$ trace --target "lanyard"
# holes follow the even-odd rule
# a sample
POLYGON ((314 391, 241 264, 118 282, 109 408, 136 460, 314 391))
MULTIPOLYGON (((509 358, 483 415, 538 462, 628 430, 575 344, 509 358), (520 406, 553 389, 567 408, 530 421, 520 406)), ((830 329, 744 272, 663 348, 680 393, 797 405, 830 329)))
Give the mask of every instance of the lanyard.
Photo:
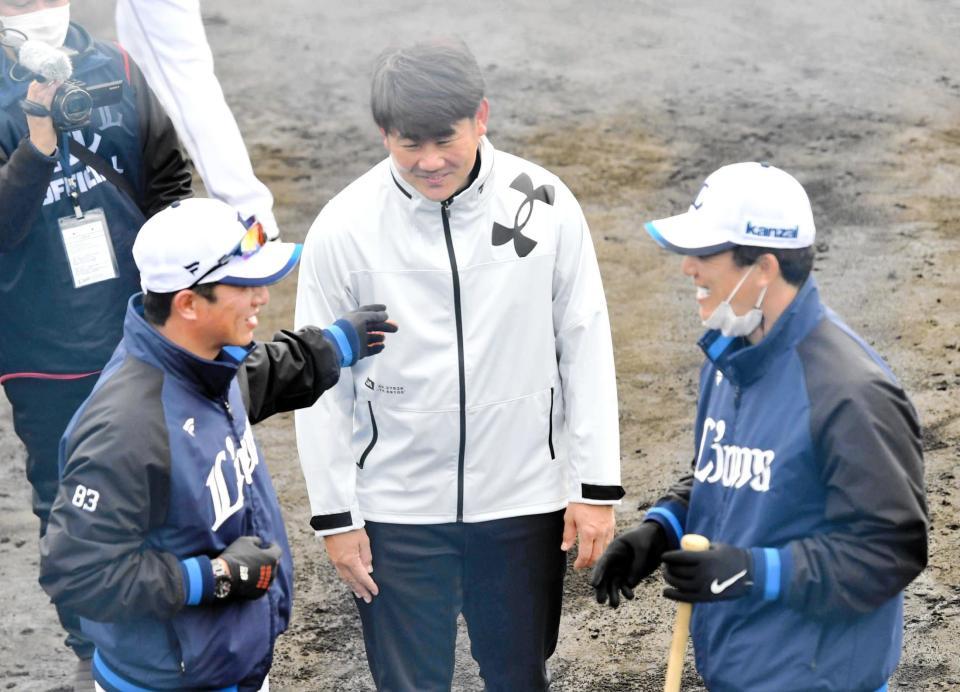
POLYGON ((84 216, 79 203, 79 195, 77 183, 72 174, 70 163, 69 143, 70 135, 66 132, 62 132, 60 145, 61 154, 61 161, 62 171, 66 188, 72 202, 76 219, 83 219, 84 216))

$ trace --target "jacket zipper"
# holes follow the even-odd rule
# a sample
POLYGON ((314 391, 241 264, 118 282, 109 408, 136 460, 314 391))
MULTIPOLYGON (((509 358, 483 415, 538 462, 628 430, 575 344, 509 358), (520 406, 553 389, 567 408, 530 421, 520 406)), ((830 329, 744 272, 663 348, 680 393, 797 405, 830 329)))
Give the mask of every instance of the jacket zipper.
MULTIPOLYGON (((221 399, 227 417, 229 421, 231 430, 236 446, 237 454, 243 445, 243 435, 238 431, 236 418, 233 414, 232 406, 229 401, 229 393, 221 399)), ((259 521, 257 521, 257 503, 252 489, 248 492, 244 492, 244 500, 245 510, 249 517, 253 525, 254 530, 260 531, 259 521)))
POLYGON ((457 338, 459 381, 460 435, 458 459, 457 498, 457 522, 463 522, 465 449, 466 429, 465 394, 465 369, 461 304, 459 276, 450 227, 449 214, 450 199, 441 203, 441 214, 445 238, 452 274, 453 292, 457 338))
MULTIPOLYGON (((253 490, 244 493, 244 502, 247 514, 257 535, 263 535, 259 526, 257 504, 253 490)), ((229 399, 229 393, 220 399, 229 422, 235 440, 238 454, 242 446, 243 436, 237 430, 235 417, 229 399)), ((277 599, 272 586, 267 592, 266 597, 269 603, 270 621, 269 626, 271 635, 276 631, 277 599)), ((180 659, 181 675, 186 675, 186 668, 185 661, 180 659)), ((181 655, 183 650, 181 644, 181 655)))
POLYGON ((357 464, 358 468, 363 469, 365 461, 368 455, 372 450, 378 439, 378 430, 372 407, 372 402, 368 400, 368 406, 372 428, 372 436, 370 441, 361 456, 357 464))
POLYGON ((555 460, 556 459, 554 447, 552 438, 553 430, 554 397, 554 387, 551 387, 550 391, 551 395, 549 418, 548 441, 551 460, 555 460))
MULTIPOLYGON (((729 516, 730 509, 735 490, 733 486, 728 487, 724 487, 721 479, 722 492, 721 490, 722 503, 718 519, 718 525, 721 531, 725 531, 727 526, 726 522, 729 516)), ((731 435, 730 440, 735 442, 738 428, 740 407, 742 391, 739 383, 734 383, 734 413, 730 431, 731 435)), ((734 380, 728 378, 732 384, 734 380)))
POLYGON ((230 430, 232 432, 236 447, 239 450, 242 445, 243 436, 238 430, 232 408, 227 394, 227 396, 222 397, 221 402, 229 422, 230 430))

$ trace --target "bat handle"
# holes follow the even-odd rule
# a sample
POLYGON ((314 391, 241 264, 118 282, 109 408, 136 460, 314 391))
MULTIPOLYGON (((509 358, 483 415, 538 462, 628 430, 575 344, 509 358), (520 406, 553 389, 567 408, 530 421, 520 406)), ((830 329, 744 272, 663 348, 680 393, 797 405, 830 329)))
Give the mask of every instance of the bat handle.
MULTIPOLYGON (((664 692, 680 692, 683 664, 687 641, 689 634, 689 626, 692 613, 692 603, 678 603, 671 645, 668 660, 664 692)), ((706 551, 710 545, 708 538, 695 534, 687 534, 681 538, 681 549, 695 551, 706 551)))

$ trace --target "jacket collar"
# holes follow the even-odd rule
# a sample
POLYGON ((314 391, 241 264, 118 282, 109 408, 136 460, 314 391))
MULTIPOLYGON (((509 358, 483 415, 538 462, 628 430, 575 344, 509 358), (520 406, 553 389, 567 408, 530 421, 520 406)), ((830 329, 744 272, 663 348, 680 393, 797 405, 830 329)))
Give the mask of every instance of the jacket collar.
MULTIPOLYGON (((64 45, 76 52, 70 57, 74 67, 72 79, 82 81, 86 74, 108 63, 109 57, 97 51, 95 42, 87 30, 78 24, 71 22, 64 45)), ((5 51, 0 50, 0 99, 0 105, 5 108, 14 102, 24 98, 30 81, 25 70, 9 59, 5 51)))
POLYGON ((124 341, 127 351, 132 355, 161 369, 197 389, 210 398, 219 398, 225 394, 238 371, 240 364, 253 349, 255 344, 242 348, 229 347, 223 350, 215 360, 204 359, 186 350, 168 339, 147 322, 143 316, 143 293, 136 293, 129 301, 124 324, 124 341))
MULTIPOLYGON (((477 176, 467 188, 454 195, 448 202, 458 210, 471 209, 476 207, 492 192, 490 184, 493 178, 493 169, 495 149, 486 136, 481 136, 479 145, 480 169, 477 176)), ((392 158, 388 156, 387 161, 388 174, 392 179, 390 186, 401 196, 405 199, 412 211, 421 209, 433 212, 439 212, 443 202, 436 202, 428 199, 402 178, 392 158)))
POLYGON ((791 349, 809 333, 824 316, 825 309, 821 301, 815 280, 811 274, 801 287, 794 299, 776 322, 773 328, 759 343, 752 345, 743 337, 725 337, 717 330, 707 331, 697 343, 709 359, 735 384, 748 385, 761 377, 781 354, 791 349))

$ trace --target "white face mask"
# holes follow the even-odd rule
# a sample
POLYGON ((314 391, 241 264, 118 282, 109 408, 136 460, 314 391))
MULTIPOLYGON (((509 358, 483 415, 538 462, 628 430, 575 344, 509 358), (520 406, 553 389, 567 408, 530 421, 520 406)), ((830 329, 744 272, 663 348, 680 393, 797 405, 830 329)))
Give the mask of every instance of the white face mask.
POLYGON ((6 28, 18 31, 25 35, 28 40, 36 40, 55 48, 61 47, 66 37, 70 20, 70 5, 68 4, 62 6, 44 9, 18 15, 0 17, 0 22, 6 28))
POLYGON ((741 316, 735 315, 730 302, 739 290, 746 279, 756 265, 751 265, 750 269, 742 277, 728 297, 721 303, 717 307, 706 320, 702 322, 703 326, 709 329, 719 329, 724 336, 731 337, 747 336, 756 330, 762 321, 763 315, 760 307, 764 299, 767 287, 763 288, 753 309, 741 316))

